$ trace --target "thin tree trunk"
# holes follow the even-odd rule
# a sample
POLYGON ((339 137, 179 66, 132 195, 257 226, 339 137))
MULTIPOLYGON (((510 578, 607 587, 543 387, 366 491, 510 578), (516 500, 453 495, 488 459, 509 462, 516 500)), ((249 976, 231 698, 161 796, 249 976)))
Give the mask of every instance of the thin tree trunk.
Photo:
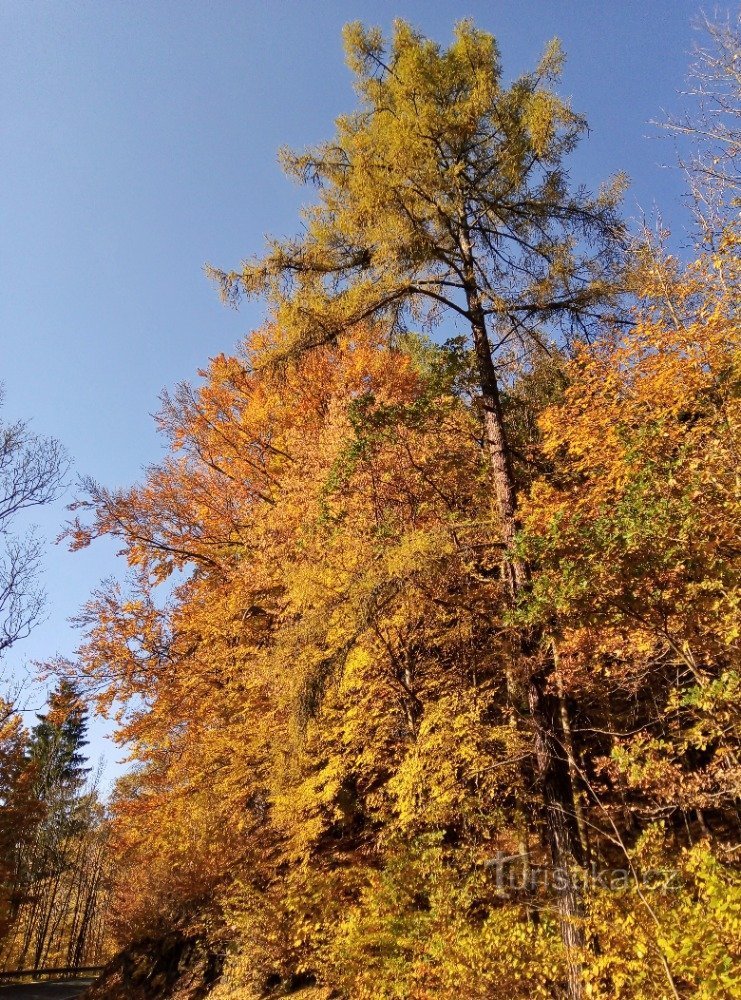
POLYGON ((569 995, 574 1000, 583 996, 582 968, 582 953, 584 946, 582 888, 579 875, 584 872, 584 857, 575 821, 573 806, 574 793, 563 745, 563 735, 560 724, 560 699, 547 691, 548 678, 544 670, 530 677, 528 688, 530 715, 533 722, 538 783, 545 810, 547 841, 553 864, 553 886, 556 894, 567 967, 569 995))
MULTIPOLYGON (((546 647, 545 659, 536 655, 543 635, 522 636, 521 651, 523 662, 528 665, 523 685, 533 730, 537 781, 546 818, 545 832, 554 870, 554 882, 568 973, 568 992, 571 1000, 583 1000, 582 951, 584 946, 582 894, 576 872, 583 870, 584 860, 574 815, 574 792, 565 751, 559 701, 547 688, 549 678, 554 671, 552 648, 546 647)), ((485 315, 477 283, 469 232, 464 224, 461 228, 461 246, 466 263, 464 278, 468 310, 478 367, 485 438, 491 467, 495 502, 501 525, 504 552, 503 569, 512 599, 516 600, 528 583, 528 567, 513 551, 517 529, 517 496, 497 377, 486 327, 485 315)))
POLYGON ((559 704, 561 725, 571 781, 573 800, 573 808, 585 867, 589 865, 590 859, 590 846, 588 828, 585 816, 581 789, 580 770, 573 737, 569 707, 564 690, 563 679, 559 663, 558 652, 554 639, 551 644, 556 674, 556 682, 559 704))
POLYGON ((72 966, 76 968, 82 965, 90 935, 91 927, 97 911, 98 903, 98 890, 102 872, 102 850, 95 855, 95 860, 88 865, 86 872, 87 876, 86 883, 86 896, 84 906, 71 960, 72 966))
POLYGON ((77 865, 73 880, 74 894, 74 902, 70 907, 71 922, 68 928, 67 939, 67 947, 65 964, 71 967, 75 964, 72 959, 78 932, 78 925, 82 915, 82 900, 86 888, 87 864, 87 835, 83 840, 84 846, 78 859, 77 865))

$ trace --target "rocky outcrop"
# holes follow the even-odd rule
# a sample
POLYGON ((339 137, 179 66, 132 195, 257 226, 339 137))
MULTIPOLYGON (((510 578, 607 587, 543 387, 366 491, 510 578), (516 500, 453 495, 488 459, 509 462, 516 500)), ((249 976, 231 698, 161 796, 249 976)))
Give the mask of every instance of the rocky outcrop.
POLYGON ((106 967, 101 975, 83 995, 81 1000, 203 1000, 218 981, 223 965, 223 956, 215 951, 202 936, 179 931, 170 931, 161 937, 141 939, 118 954, 106 967))

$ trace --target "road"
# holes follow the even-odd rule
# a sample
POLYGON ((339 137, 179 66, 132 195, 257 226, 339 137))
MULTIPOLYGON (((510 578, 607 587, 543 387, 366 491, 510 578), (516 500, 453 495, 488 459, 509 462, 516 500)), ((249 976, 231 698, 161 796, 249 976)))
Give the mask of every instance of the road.
POLYGON ((93 980, 75 979, 53 983, 37 983, 5 985, 0 986, 0 1000, 70 1000, 79 996, 93 980))

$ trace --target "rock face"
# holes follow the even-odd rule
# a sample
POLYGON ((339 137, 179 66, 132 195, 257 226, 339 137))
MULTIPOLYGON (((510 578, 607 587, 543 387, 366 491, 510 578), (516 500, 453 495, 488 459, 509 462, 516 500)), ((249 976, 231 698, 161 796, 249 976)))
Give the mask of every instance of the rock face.
POLYGON ((223 956, 214 952, 202 937, 172 930, 159 938, 141 939, 120 953, 108 964, 99 978, 82 995, 81 1000, 202 1000, 214 986, 220 976, 223 964, 223 956))

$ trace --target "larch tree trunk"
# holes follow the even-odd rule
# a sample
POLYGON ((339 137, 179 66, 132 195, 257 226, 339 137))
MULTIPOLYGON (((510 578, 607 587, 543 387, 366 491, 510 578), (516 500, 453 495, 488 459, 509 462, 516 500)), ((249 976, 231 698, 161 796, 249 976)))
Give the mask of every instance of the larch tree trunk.
MULTIPOLYGON (((561 722, 561 707, 558 695, 548 690, 548 679, 555 669, 551 645, 547 643, 538 655, 544 636, 533 634, 521 637, 521 651, 526 674, 516 680, 533 729, 537 784, 544 811, 546 838, 553 866, 553 887, 556 895, 567 966, 569 997, 573 1000, 583 999, 582 950, 584 945, 582 892, 578 876, 585 862, 574 811, 574 792, 561 722)), ((462 227, 462 249, 465 262, 465 292, 479 375, 483 428, 491 470, 495 504, 501 525, 503 550, 502 570, 514 602, 528 584, 528 567, 513 549, 517 531, 517 494, 498 381, 493 359, 468 231, 465 222, 462 227)))

